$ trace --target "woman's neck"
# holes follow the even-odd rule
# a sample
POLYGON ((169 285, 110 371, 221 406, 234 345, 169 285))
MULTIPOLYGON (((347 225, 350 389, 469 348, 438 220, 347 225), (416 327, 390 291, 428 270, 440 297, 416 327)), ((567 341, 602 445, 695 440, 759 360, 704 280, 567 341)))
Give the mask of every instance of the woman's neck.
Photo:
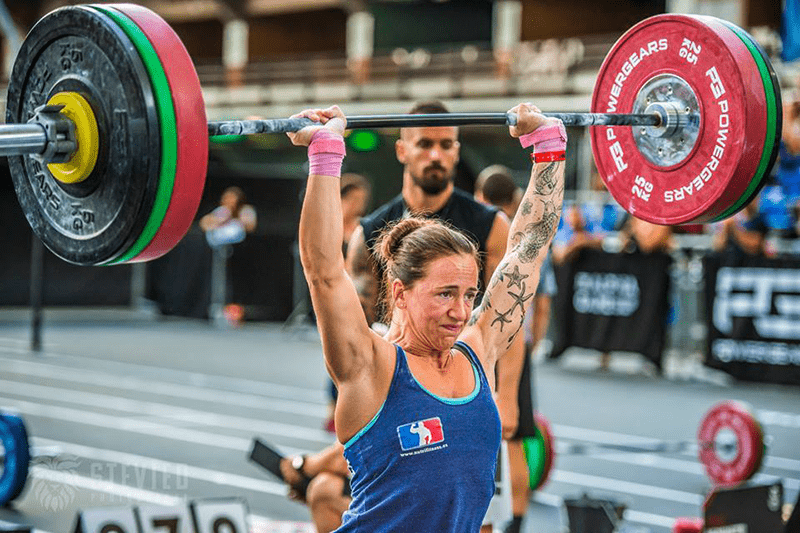
POLYGON ((453 357, 453 348, 439 349, 433 347, 422 341, 416 336, 408 330, 403 330, 393 319, 389 332, 386 336, 386 339, 393 343, 398 345, 409 355, 415 358, 423 359, 427 361, 439 371, 447 369, 452 361, 453 357))

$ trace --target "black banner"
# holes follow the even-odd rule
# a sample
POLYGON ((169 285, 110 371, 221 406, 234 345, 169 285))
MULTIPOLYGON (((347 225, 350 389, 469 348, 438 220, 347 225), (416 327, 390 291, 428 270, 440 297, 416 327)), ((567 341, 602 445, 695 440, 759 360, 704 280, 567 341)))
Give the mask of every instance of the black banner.
POLYGON ((800 259, 774 259, 758 257, 747 257, 735 262, 729 261, 718 255, 709 255, 704 260, 708 330, 707 365, 724 371, 738 379, 788 384, 800 384, 800 259))
POLYGON ((669 306, 669 287, 671 258, 668 254, 658 253, 651 254, 631 253, 611 254, 595 250, 582 250, 575 260, 556 267, 557 293, 555 300, 554 316, 557 332, 551 357, 558 357, 571 346, 595 349, 602 352, 625 351, 641 353, 660 368, 669 306))

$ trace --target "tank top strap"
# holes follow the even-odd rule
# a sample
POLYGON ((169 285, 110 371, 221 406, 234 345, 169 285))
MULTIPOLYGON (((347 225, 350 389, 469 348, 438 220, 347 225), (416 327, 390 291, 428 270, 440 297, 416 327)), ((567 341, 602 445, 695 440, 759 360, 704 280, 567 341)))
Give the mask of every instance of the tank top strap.
MULTIPOLYGON (((474 367, 477 368, 481 377, 481 381, 488 385, 488 380, 481 362, 471 347, 463 341, 459 340, 452 346, 465 355, 474 367)), ((487 389, 491 391, 491 388, 487 389)))
POLYGON ((395 344, 396 352, 396 359, 395 370, 393 380, 397 378, 401 374, 411 373, 408 366, 407 357, 404 349, 397 344, 395 344))

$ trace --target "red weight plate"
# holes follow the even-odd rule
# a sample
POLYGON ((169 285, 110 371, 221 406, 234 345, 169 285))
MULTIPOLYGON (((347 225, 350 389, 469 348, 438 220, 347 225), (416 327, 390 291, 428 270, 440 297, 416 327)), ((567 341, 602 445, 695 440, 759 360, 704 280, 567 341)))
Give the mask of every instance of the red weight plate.
POLYGON ((709 478, 715 485, 726 487, 738 485, 751 477, 760 466, 764 451, 763 437, 759 424, 745 405, 735 401, 723 401, 712 407, 702 420, 698 433, 699 449, 699 458, 704 467, 709 478))
POLYGON ((158 15, 146 8, 131 4, 110 4, 102 7, 113 7, 135 22, 150 41, 160 59, 170 86, 177 124, 177 157, 175 183, 169 206, 159 230, 145 249, 128 262, 139 262, 155 259, 165 254, 173 248, 187 232, 196 214, 202 195, 207 170, 209 137, 204 103, 200 83, 192 61, 185 47, 171 27, 158 15))
POLYGON ((536 426, 542 435, 545 449, 545 462, 541 478, 536 488, 541 489, 547 483, 554 464, 555 454, 554 437, 549 422, 545 416, 538 412, 534 412, 534 418, 536 426))
POLYGON ((761 73, 753 55, 739 36, 721 21, 713 17, 692 16, 704 23, 713 31, 720 36, 734 54, 740 66, 743 81, 750 84, 746 93, 747 97, 748 117, 746 124, 746 145, 744 149, 745 156, 738 170, 741 180, 736 183, 746 186, 743 192, 733 203, 728 203, 726 198, 721 197, 711 210, 721 215, 732 208, 736 203, 741 201, 742 196, 748 194, 752 180, 761 179, 758 171, 765 146, 768 122, 767 98, 761 73))
MULTIPOLYGON (((748 51, 737 38, 738 46, 733 45, 734 36, 729 30, 721 35, 704 22, 685 15, 668 14, 649 18, 630 29, 617 41, 601 67, 593 96, 592 108, 595 112, 627 113, 633 109, 635 100, 645 84, 661 76, 677 79, 693 93, 699 118, 696 140, 685 158, 668 166, 660 166, 647 159, 635 142, 633 127, 592 127, 592 148, 597 166, 609 190, 624 209, 641 219, 664 225, 695 223, 709 220, 734 203, 744 192, 754 172, 747 174, 743 168, 751 158, 756 131, 749 131, 751 122, 763 124, 765 119, 754 115, 765 108, 765 102, 750 103, 750 99, 759 99, 750 88, 761 83, 759 73, 748 51)), ((757 142, 763 143, 765 131, 762 124, 757 142)))

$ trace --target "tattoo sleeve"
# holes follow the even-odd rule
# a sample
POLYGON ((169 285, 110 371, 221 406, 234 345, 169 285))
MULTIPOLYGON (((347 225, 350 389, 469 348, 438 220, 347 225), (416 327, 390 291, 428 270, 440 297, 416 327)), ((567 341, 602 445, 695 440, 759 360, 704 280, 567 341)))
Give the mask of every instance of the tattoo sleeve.
POLYGON ((531 303, 539 278, 539 269, 558 225, 563 201, 564 185, 563 180, 564 162, 537 163, 533 168, 531 178, 517 214, 511 224, 507 252, 493 275, 480 306, 476 309, 470 322, 472 325, 482 320, 488 327, 492 345, 503 351, 507 349, 522 326, 525 312, 531 303))

